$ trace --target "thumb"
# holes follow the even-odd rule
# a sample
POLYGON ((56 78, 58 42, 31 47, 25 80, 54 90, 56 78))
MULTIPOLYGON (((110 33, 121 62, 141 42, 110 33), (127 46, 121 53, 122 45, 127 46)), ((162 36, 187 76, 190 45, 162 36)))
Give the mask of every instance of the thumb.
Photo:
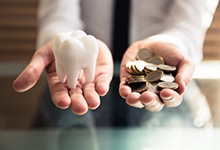
POLYGON ((48 43, 48 44, 40 49, 37 50, 33 56, 31 61, 18 77, 17 77, 13 83, 13 87, 15 91, 19 92, 23 92, 28 90, 34 86, 39 79, 45 67, 54 60, 53 52, 51 47, 51 43, 48 43))
POLYGON ((42 71, 41 72, 39 67, 39 69, 36 67, 32 66, 32 64, 30 63, 21 74, 17 77, 13 83, 13 87, 15 91, 19 92, 23 92, 28 90, 34 86, 38 80, 42 71))

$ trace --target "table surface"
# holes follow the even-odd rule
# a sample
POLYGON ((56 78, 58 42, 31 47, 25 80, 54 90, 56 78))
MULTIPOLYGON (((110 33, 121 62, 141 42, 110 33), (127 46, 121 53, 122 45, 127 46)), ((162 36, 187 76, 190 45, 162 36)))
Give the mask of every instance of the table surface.
POLYGON ((76 129, 64 129, 30 130, 4 130, 0 131, 0 149, 3 150, 220 150, 220 128, 208 128, 204 129, 190 128, 113 128, 108 128, 86 129, 78 128, 76 129))

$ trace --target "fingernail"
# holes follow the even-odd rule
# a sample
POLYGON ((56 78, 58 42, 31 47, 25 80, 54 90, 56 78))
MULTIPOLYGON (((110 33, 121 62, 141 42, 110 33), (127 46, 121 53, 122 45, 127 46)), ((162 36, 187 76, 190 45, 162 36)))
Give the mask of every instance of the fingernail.
POLYGON ((177 107, 179 104, 180 106, 181 100, 179 100, 175 98, 171 97, 173 98, 166 100, 168 99, 163 99, 164 102, 167 107, 177 107))
POLYGON ((144 105, 148 107, 152 107, 156 106, 158 102, 155 100, 153 100, 147 103, 144 103, 144 105))
POLYGON ((139 100, 134 106, 134 107, 139 108, 143 108, 144 106, 139 100))
POLYGON ((172 96, 168 97, 162 97, 163 100, 168 101, 172 100, 172 96))
POLYGON ((144 104, 146 109, 152 112, 158 112, 163 108, 164 104, 159 102, 155 100, 152 101, 148 103, 146 103, 144 104))
POLYGON ((67 109, 69 106, 67 103, 61 100, 60 102, 59 100, 59 103, 57 105, 58 108, 63 109, 67 109))

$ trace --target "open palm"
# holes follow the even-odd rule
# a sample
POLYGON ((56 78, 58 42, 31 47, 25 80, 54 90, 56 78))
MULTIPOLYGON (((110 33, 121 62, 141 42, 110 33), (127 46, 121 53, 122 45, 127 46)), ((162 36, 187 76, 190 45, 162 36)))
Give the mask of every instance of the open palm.
POLYGON ((99 52, 97 60, 95 78, 93 82, 85 84, 85 80, 83 76, 78 82, 77 87, 73 89, 69 89, 67 85, 59 82, 56 71, 55 65, 55 61, 52 49, 52 41, 41 48, 37 50, 33 56, 31 61, 20 75, 16 79, 13 84, 15 90, 19 92, 23 92, 33 87, 38 80, 42 73, 44 69, 45 69, 52 100, 57 107, 64 109, 70 107, 74 113, 81 115, 86 113, 90 109, 96 109, 100 104, 100 96, 104 96, 108 92, 113 73, 113 66, 112 57, 110 52, 107 46, 102 42, 98 40, 99 46, 99 52))
POLYGON ((129 47, 125 53, 121 64, 120 77, 121 81, 119 89, 119 92, 122 97, 126 99, 127 104, 136 107, 144 107, 150 111, 160 111, 164 105, 168 107, 175 107, 179 105, 182 101, 182 96, 186 89, 192 77, 194 70, 195 65, 189 58, 181 54, 177 47, 169 43, 165 43, 157 41, 146 40, 142 40, 134 43, 129 47), (160 97, 156 94, 150 91, 146 91, 142 93, 132 92, 131 88, 124 83, 129 74, 126 70, 126 63, 130 61, 134 61, 139 50, 145 48, 146 48, 152 51, 156 55, 163 57, 166 63, 170 65, 176 66, 178 70, 175 78, 175 82, 177 82, 179 86, 177 90, 178 91, 174 91, 169 89, 163 89, 160 93, 160 97))

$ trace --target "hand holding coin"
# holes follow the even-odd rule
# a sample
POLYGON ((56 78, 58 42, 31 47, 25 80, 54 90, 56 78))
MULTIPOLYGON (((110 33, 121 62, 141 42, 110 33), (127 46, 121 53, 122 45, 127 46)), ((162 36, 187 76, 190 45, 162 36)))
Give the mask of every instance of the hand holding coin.
POLYGON ((178 48, 173 45, 166 43, 157 42, 144 40, 145 41, 139 41, 131 45, 127 50, 124 55, 121 66, 121 81, 120 85, 119 90, 121 96, 126 99, 126 103, 131 106, 136 107, 144 107, 150 111, 160 111, 164 105, 168 107, 177 107, 182 101, 182 96, 188 84, 192 77, 192 74, 194 70, 194 65, 189 59, 184 57, 179 51, 178 48))

